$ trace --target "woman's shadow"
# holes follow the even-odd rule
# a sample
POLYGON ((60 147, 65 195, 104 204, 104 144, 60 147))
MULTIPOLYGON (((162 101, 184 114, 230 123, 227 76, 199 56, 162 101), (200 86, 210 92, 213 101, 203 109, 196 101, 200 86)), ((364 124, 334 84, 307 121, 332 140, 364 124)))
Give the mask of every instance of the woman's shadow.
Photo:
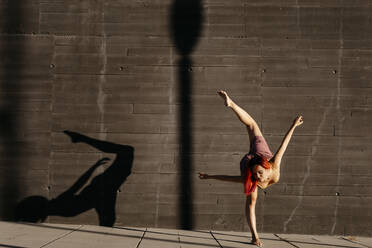
POLYGON ((115 159, 110 166, 102 173, 94 177, 89 185, 81 189, 89 179, 96 168, 105 163, 110 159, 104 158, 99 160, 78 179, 71 187, 54 199, 50 200, 42 196, 31 196, 24 199, 17 204, 15 216, 16 221, 37 222, 43 222, 49 216, 54 216, 73 217, 91 209, 95 209, 99 218, 99 225, 113 227, 116 218, 115 209, 117 192, 126 179, 130 175, 134 157, 134 147, 126 145, 121 145, 109 142, 98 140, 75 132, 67 131, 63 132, 70 137, 72 142, 76 143, 80 142, 85 143, 105 153, 116 153, 115 159), (82 191, 77 194, 80 189, 82 191))

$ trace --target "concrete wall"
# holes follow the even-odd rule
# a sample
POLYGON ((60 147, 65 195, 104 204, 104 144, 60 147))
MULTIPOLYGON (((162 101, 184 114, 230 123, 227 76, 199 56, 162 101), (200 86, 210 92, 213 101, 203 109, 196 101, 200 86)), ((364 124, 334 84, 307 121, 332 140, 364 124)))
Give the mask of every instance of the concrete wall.
MULTIPOLYGON (((199 229, 232 230, 248 230, 244 215, 244 197, 242 186, 216 181, 199 181, 197 171, 220 174, 239 174, 239 160, 250 148, 245 128, 215 94, 218 89, 224 89, 258 121, 271 148, 274 152, 295 116, 302 113, 305 125, 297 129, 283 160, 280 183, 260 192, 257 210, 259 232, 372 235, 372 168, 370 160, 372 153, 372 28, 372 2, 367 0, 344 1, 340 0, 314 1, 296 0, 218 0, 190 1, 186 8, 177 0, 64 0, 0 1, 1 17, 0 24, 0 132, 0 207, 2 220, 11 220, 13 208, 18 201, 30 195, 41 195, 51 199, 65 191, 99 158, 113 155, 101 153, 85 144, 74 144, 62 131, 70 130, 92 137, 134 147, 135 151, 132 173, 119 190, 116 205, 116 225, 163 227, 180 227, 180 158, 186 156, 179 151, 182 137, 180 87, 182 71, 190 76, 191 92, 187 96, 192 104, 188 117, 191 132, 190 141, 191 170, 192 227, 199 229), (191 65, 180 69, 180 61, 188 57, 191 65), (178 4, 192 14, 179 12, 178 4)), ((47 221, 56 222, 98 224, 97 214, 90 210, 74 218, 49 217, 47 221)), ((111 164, 96 169, 96 176, 111 164)))

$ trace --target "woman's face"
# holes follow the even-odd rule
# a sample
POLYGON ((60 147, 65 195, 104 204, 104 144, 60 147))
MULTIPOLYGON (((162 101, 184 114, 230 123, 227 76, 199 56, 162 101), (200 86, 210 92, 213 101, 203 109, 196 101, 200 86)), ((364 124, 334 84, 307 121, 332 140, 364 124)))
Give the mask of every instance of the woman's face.
POLYGON ((265 168, 258 164, 253 167, 253 175, 257 181, 261 182, 261 183, 269 181, 270 177, 270 170, 265 168))

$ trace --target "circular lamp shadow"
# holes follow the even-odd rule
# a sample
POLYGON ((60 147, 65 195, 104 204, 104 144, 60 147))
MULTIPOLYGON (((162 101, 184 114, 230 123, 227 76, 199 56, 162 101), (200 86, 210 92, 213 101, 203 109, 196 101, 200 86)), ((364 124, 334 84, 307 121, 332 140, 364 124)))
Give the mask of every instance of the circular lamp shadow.
POLYGON ((197 42, 201 32, 203 17, 203 10, 201 0, 175 0, 172 6, 171 13, 171 30, 172 36, 174 40, 175 45, 180 54, 184 56, 190 55, 197 42))

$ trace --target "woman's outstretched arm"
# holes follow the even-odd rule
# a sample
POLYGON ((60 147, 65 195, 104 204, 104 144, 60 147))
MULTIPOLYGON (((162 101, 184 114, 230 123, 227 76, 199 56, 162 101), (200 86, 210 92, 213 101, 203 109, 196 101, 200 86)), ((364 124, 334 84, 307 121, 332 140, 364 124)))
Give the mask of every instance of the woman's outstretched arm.
POLYGON ((247 128, 250 140, 251 141, 253 140, 254 136, 262 136, 261 130, 255 120, 243 109, 239 106, 233 101, 231 99, 226 92, 221 90, 217 93, 225 100, 225 105, 230 108, 232 109, 239 119, 247 128))
POLYGON ((214 179, 223 181, 232 182, 242 183, 244 182, 244 178, 242 176, 238 176, 220 175, 209 175, 205 173, 199 173, 199 178, 202 179, 214 179))
POLYGON ((260 247, 264 246, 263 245, 259 238, 256 227, 256 217, 255 208, 258 196, 257 187, 251 194, 247 196, 246 201, 246 216, 249 227, 251 231, 252 237, 252 243, 260 247))
POLYGON ((279 170, 280 166, 281 160, 291 139, 291 138, 296 127, 302 125, 303 121, 303 117, 301 116, 297 116, 290 128, 286 134, 278 150, 274 156, 271 160, 273 163, 274 167, 278 168, 279 170))

